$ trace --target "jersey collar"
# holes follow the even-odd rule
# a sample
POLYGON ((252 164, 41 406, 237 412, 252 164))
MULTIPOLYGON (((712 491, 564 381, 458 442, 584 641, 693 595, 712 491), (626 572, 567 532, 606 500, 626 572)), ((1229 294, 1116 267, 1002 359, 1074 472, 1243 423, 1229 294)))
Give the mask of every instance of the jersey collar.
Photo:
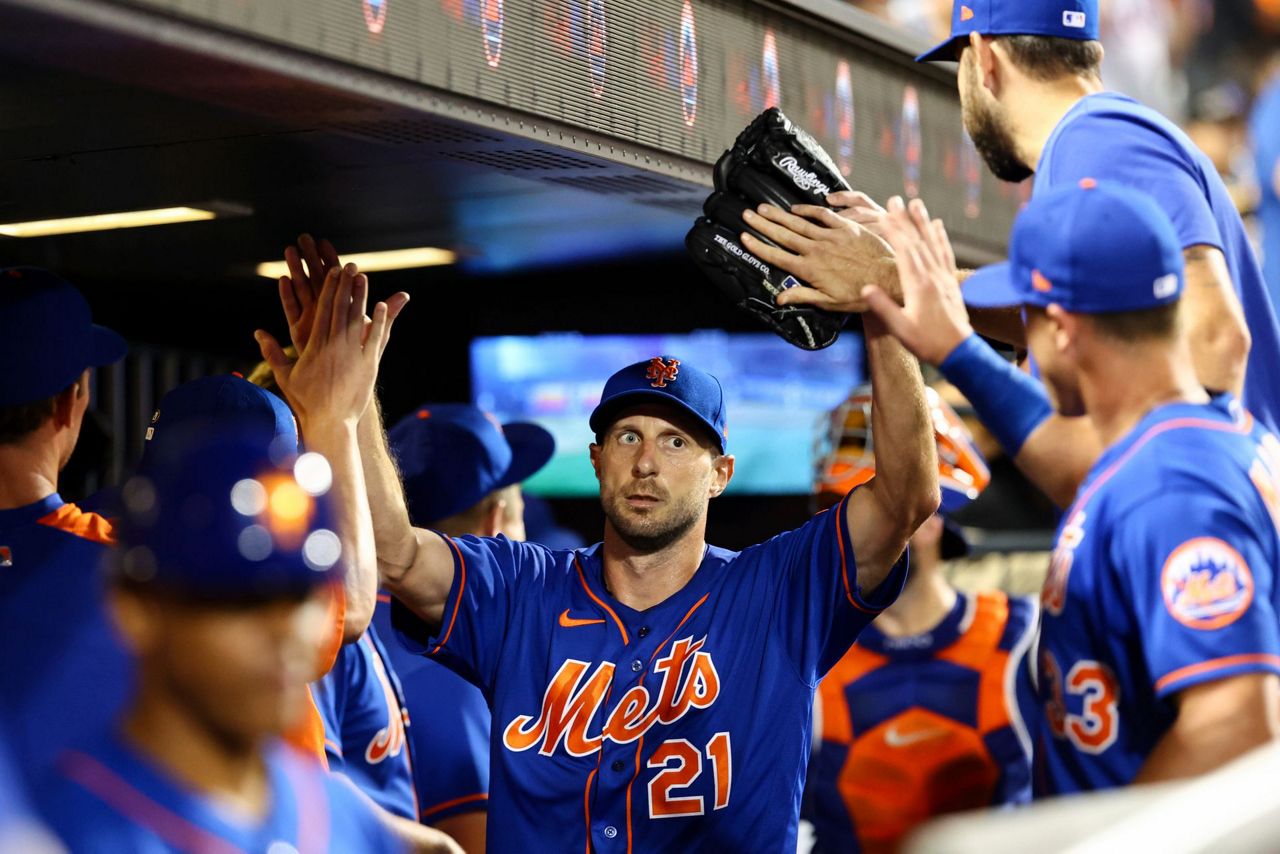
POLYGON ((874 622, 865 628, 858 637, 857 644, 865 650, 897 660, 931 658, 937 651, 947 648, 962 636, 972 622, 973 600, 967 594, 958 591, 955 603, 943 618, 931 630, 914 635, 897 637, 887 635, 877 628, 874 622))
POLYGON ((0 510, 0 529, 14 529, 28 525, 34 524, 40 519, 55 511, 65 503, 59 494, 55 492, 37 502, 12 509, 0 510))
POLYGON ((588 548, 579 550, 575 553, 581 564, 589 591, 617 614, 630 631, 640 626, 661 623, 669 612, 683 614, 710 589, 715 577, 724 566, 733 553, 711 546, 704 546, 703 558, 698 569, 685 586, 665 600, 644 611, 635 610, 617 600, 605 587, 603 580, 602 542, 588 548))

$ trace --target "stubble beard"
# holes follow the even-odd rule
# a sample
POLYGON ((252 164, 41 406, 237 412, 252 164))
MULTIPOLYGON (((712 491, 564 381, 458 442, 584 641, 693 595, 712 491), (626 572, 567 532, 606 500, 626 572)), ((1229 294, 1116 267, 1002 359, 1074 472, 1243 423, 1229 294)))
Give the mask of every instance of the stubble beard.
POLYGON ((651 554, 663 550, 689 532, 701 518, 701 508, 693 501, 682 501, 672 506, 668 512, 659 518, 652 509, 644 515, 639 515, 625 506, 625 499, 620 494, 609 498, 602 497, 602 509, 610 524, 621 540, 632 550, 641 554, 651 554))
POLYGON ((963 110, 964 125, 976 149, 988 168, 998 179, 1012 183, 1020 183, 1033 175, 1035 171, 1020 160, 1007 120, 998 113, 999 104, 985 105, 980 102, 979 91, 980 87, 976 79, 976 71, 970 67, 961 72, 967 75, 974 75, 968 79, 969 96, 963 110))

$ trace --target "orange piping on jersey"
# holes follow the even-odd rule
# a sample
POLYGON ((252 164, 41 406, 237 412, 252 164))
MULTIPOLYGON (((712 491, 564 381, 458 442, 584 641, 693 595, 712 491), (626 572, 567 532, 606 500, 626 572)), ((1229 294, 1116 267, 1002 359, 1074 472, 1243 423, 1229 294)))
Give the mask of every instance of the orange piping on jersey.
POLYGON ((112 523, 101 515, 82 511, 74 504, 66 503, 38 520, 38 524, 45 525, 93 542, 105 545, 114 545, 116 541, 112 523))
POLYGON ((1160 678, 1155 684, 1154 689, 1157 693, 1168 685, 1190 677, 1242 665, 1257 664, 1266 664, 1280 669, 1280 655, 1259 653, 1257 654, 1242 654, 1204 661, 1177 669, 1160 678))
POLYGON ((72 751, 64 755, 59 761, 59 768, 64 776, 95 796, 117 813, 150 830, 162 839, 179 850, 197 850, 211 854, 238 854, 239 848, 166 808, 135 788, 111 769, 89 755, 72 751))
MULTIPOLYGON (((431 816, 443 811, 462 804, 467 803, 487 801, 488 797, 488 793, 477 793, 456 798, 427 808, 420 811, 419 815, 421 820, 425 820, 431 816)), ((482 808, 477 807, 477 811, 482 808)))
POLYGON ((377 593, 376 598, 377 602, 385 604, 391 604, 391 595, 384 593, 377 593))
POLYGON ((459 588, 448 627, 439 643, 427 655, 433 655, 441 649, 447 642, 456 621, 466 584, 466 570, 465 559, 454 541, 448 537, 443 538, 453 550, 458 559, 459 569, 459 588))
MULTIPOLYGON (((632 779, 628 784, 626 792, 627 840, 627 853, 631 854, 633 844, 632 821, 632 787, 641 770, 641 757, 644 740, 643 734, 638 740, 635 758, 635 771, 632 779)), ((690 609, 669 635, 656 647, 647 664, 651 665, 657 656, 689 619, 709 598, 709 592, 701 597, 690 609)), ((644 676, 648 673, 647 667, 645 672, 638 681, 636 685, 643 685, 644 676)))
POLYGON ((608 613, 621 633, 624 645, 629 645, 629 636, 619 617, 610 607, 592 592, 586 582, 584 573, 576 555, 574 556, 574 563, 581 583, 588 596, 608 613))
POLYGON ((1092 496, 1106 482, 1147 443, 1156 436, 1175 429, 1198 427, 1209 430, 1246 434, 1251 430, 1252 416, 1245 412, 1246 417, 1236 422, 1229 424, 1197 418, 1183 418, 1171 420, 1154 426, 1145 433, 1117 460, 1101 474, 1073 504, 1071 510, 1066 514, 1068 518, 1074 514, 1075 507, 1084 507, 1092 496))
POLYGON ((847 516, 847 505, 849 497, 854 493, 850 492, 834 510, 833 514, 835 518, 836 534, 839 549, 841 568, 841 575, 848 601, 858 610, 870 614, 879 614, 877 610, 867 608, 859 604, 854 597, 848 576, 846 555, 844 543, 845 533, 848 527, 847 516))
POLYGON ((588 775, 584 789, 584 811, 586 831, 585 842, 585 854, 592 854, 590 816, 590 802, 591 784, 597 773, 600 759, 598 759, 597 768, 592 770, 588 775))

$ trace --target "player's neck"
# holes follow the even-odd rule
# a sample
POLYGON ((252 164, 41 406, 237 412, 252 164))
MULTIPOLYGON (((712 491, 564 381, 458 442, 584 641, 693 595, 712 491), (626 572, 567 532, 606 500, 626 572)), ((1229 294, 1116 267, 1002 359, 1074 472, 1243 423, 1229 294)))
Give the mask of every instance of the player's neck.
POLYGON ((1033 169, 1037 168, 1044 149, 1054 131, 1071 109, 1086 96, 1103 91, 1104 87, 1096 78, 1073 77, 1053 83, 1036 85, 1027 88, 1012 99, 1008 107, 1008 114, 1019 117, 1014 131, 1014 139, 1020 158, 1033 169))
POLYGON ((195 716, 167 697, 144 691, 124 719, 122 727, 125 739, 185 787, 217 801, 238 813, 254 820, 260 819, 269 806, 269 782, 259 745, 232 742, 219 736, 195 716))
POLYGON ((1209 397, 1197 380, 1185 340, 1180 339, 1174 346, 1161 342, 1122 345, 1099 352, 1081 372, 1081 392, 1086 410, 1104 448, 1109 447, 1129 433, 1143 417, 1159 406, 1177 402, 1205 403, 1209 397))
POLYGON ((913 566, 907 586, 894 604, 876 618, 874 626, 882 633, 891 637, 907 637, 922 634, 935 628, 947 615, 955 605, 957 594, 954 588, 943 578, 939 566, 917 572, 917 568, 913 566))
POLYGON ((11 509, 28 505, 42 500, 57 491, 58 473, 58 458, 44 432, 40 430, 38 437, 47 441, 41 442, 29 440, 20 443, 0 445, 0 509, 11 509))
POLYGON ((705 517, 681 537, 658 551, 642 553, 625 543, 610 524, 606 523, 602 552, 603 574, 605 585, 613 597, 623 604, 637 611, 643 611, 660 603, 681 590, 698 570, 705 552, 705 517))

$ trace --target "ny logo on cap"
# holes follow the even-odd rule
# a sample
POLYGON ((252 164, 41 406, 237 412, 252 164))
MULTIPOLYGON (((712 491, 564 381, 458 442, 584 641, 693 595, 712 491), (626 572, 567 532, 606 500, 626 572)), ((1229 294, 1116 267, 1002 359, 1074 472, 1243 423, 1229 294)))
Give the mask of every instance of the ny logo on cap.
POLYGON ((647 369, 646 378, 653 381, 650 385, 655 388, 665 388, 669 382, 676 381, 679 371, 680 360, 672 359, 667 362, 660 357, 652 357, 647 369))
POLYGON ((973 9, 966 5, 961 5, 960 10, 960 21, 965 22, 972 20, 975 16, 973 9))

